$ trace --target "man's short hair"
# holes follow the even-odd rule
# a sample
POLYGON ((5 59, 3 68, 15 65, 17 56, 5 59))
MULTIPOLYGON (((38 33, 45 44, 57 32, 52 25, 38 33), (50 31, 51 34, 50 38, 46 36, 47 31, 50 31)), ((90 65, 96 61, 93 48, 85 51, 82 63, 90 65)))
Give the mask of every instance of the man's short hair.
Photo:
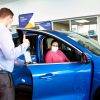
POLYGON ((8 16, 12 16, 13 18, 14 15, 12 11, 8 8, 1 8, 0 11, 0 17, 3 18, 7 17, 8 16))

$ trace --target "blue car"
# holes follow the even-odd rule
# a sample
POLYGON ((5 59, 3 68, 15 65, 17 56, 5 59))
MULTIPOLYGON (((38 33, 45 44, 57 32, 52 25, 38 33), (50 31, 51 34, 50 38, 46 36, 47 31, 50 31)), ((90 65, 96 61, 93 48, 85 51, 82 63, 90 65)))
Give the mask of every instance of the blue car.
POLYGON ((20 56, 19 59, 25 61, 25 65, 15 65, 13 73, 12 72, 16 93, 16 100, 100 100, 99 96, 100 94, 100 45, 94 40, 87 36, 80 34, 72 32, 56 31, 43 31, 31 29, 24 29, 21 28, 17 29, 17 33, 18 32, 14 38, 13 38, 15 45, 16 46, 17 46, 22 43, 23 35, 24 34, 25 34, 27 39, 29 39, 30 43, 30 47, 29 47, 27 52, 31 52, 29 54, 25 56, 25 55, 20 56), (53 39, 57 39, 59 42, 59 47, 68 58, 71 62, 55 63, 45 63, 45 56, 48 50, 50 50, 50 46, 51 42, 53 39))

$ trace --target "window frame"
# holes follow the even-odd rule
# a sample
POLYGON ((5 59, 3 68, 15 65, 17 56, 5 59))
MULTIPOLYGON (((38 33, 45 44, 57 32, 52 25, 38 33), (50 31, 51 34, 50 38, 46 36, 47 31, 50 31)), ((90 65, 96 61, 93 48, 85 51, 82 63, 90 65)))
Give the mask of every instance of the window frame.
MULTIPOLYGON (((44 60, 45 62, 44 51, 43 49, 45 48, 43 48, 44 44, 43 43, 44 39, 48 38, 46 39, 51 38, 56 39, 61 42, 65 45, 67 45, 75 50, 76 53, 76 51, 80 53, 80 57, 82 55, 82 51, 81 51, 74 46, 68 42, 58 37, 56 37, 49 35, 50 36, 46 35, 42 35, 43 37, 41 41, 40 40, 41 43, 39 44, 42 44, 40 48, 43 50, 39 52, 41 52, 41 57, 43 60, 42 59, 43 62, 41 63, 45 63, 44 60)), ((79 61, 74 61, 74 62, 78 62, 79 61)), ((61 62, 64 63, 68 63, 66 62, 61 62)), ((69 62, 72 63, 73 61, 69 62)), ((80 61, 81 63, 81 58, 80 61)), ((54 64, 54 63, 53 62, 53 64, 54 64)))

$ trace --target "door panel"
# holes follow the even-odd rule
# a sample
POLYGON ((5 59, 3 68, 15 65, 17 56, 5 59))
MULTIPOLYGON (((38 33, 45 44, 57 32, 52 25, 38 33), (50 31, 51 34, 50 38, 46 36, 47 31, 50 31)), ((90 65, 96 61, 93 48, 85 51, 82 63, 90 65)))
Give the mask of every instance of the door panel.
POLYGON ((38 64, 28 65, 28 69, 31 71, 33 80, 33 100, 64 100, 68 99, 73 100, 89 100, 90 81, 91 79, 91 62, 90 64, 74 63, 64 63, 60 64, 38 64))
MULTIPOLYGON (((15 87, 19 87, 18 86, 23 84, 24 85, 30 85, 31 86, 32 85, 32 81, 31 77, 32 77, 30 72, 28 68, 26 66, 22 65, 14 65, 14 69, 12 73, 12 75, 15 87)), ((17 59, 22 60, 24 61, 24 55, 22 55, 17 59)), ((33 59, 35 56, 32 56, 33 59)))

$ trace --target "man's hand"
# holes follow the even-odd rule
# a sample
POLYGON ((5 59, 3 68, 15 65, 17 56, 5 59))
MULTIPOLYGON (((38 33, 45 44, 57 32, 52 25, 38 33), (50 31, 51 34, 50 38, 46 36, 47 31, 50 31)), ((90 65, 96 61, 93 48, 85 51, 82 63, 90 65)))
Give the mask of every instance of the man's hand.
POLYGON ((30 43, 28 39, 27 40, 25 35, 23 35, 23 43, 26 43, 30 45, 30 43))

